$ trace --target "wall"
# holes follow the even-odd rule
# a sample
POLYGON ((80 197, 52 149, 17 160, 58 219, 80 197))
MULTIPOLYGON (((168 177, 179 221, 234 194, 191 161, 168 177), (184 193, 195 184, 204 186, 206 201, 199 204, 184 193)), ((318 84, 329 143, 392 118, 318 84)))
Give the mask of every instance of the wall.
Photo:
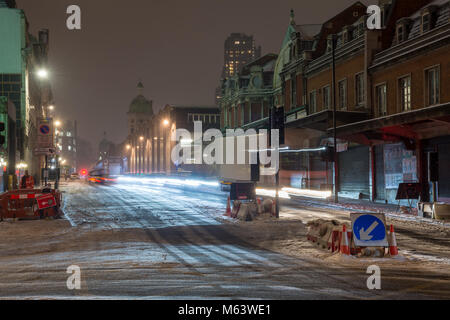
MULTIPOLYGON (((393 65, 384 67, 372 74, 373 92, 375 92, 375 86, 386 81, 387 85, 387 108, 388 114, 394 114, 400 112, 400 107, 398 104, 398 78, 407 75, 411 74, 411 105, 413 110, 423 108, 425 104, 424 92, 425 88, 424 69, 440 64, 440 77, 441 81, 440 94, 440 103, 450 102, 450 79, 448 75, 450 74, 450 65, 449 54, 450 46, 448 45, 435 50, 428 52, 424 55, 421 55, 393 65)), ((374 100, 374 106, 376 105, 374 100)))

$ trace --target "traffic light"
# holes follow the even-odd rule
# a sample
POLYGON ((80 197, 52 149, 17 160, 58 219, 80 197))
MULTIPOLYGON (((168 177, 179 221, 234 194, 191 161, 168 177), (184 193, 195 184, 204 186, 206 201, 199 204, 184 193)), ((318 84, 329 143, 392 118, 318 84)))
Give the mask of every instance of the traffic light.
POLYGON ((5 144, 6 140, 6 139, 3 132, 5 131, 5 126, 4 122, 0 122, 0 146, 3 146, 5 144))
POLYGON ((285 144, 285 124, 284 107, 275 107, 271 109, 270 122, 270 128, 273 129, 278 129, 279 131, 279 145, 281 145, 285 144))

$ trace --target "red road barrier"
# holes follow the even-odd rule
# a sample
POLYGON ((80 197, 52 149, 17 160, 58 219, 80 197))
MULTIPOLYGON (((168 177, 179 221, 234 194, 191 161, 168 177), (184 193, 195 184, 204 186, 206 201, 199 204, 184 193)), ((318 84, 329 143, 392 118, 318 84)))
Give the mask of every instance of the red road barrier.
POLYGON ((22 189, 20 190, 14 190, 0 194, 0 219, 16 218, 21 219, 22 218, 36 219, 48 217, 59 217, 61 213, 62 194, 57 190, 52 190, 34 189, 22 189))

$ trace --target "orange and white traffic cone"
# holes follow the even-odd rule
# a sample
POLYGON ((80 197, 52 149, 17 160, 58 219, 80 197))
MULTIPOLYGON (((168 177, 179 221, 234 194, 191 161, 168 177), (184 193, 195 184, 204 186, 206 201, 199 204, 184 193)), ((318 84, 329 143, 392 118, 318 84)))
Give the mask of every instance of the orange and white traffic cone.
POLYGON ((272 202, 272 216, 276 216, 276 199, 273 199, 272 202))
POLYGON ((227 200, 227 204, 226 213, 225 212, 224 216, 232 217, 231 216, 232 211, 231 213, 230 197, 229 196, 227 200))
POLYGON ((260 214, 262 213, 262 209, 261 200, 260 198, 257 198, 257 213, 260 214))
POLYGON ((389 251, 391 256, 397 256, 398 254, 398 249, 397 245, 396 238, 393 225, 391 223, 390 230, 390 242, 389 251))
POLYGON ((346 225, 344 223, 343 228, 341 241, 340 250, 341 254, 348 255, 350 255, 350 250, 348 241, 348 237, 346 229, 346 225))

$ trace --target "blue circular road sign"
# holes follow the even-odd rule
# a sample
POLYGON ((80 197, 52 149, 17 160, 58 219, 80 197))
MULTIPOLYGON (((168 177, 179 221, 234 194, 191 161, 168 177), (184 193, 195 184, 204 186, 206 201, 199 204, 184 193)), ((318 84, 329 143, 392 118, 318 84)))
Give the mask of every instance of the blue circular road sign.
POLYGON ((380 219, 373 215, 367 214, 368 215, 363 215, 359 217, 354 221, 353 226, 353 231, 355 236, 358 240, 365 241, 383 241, 386 237, 386 231, 384 223, 380 219))
POLYGON ((40 128, 40 132, 45 135, 49 134, 50 130, 50 127, 47 125, 41 125, 40 128))

